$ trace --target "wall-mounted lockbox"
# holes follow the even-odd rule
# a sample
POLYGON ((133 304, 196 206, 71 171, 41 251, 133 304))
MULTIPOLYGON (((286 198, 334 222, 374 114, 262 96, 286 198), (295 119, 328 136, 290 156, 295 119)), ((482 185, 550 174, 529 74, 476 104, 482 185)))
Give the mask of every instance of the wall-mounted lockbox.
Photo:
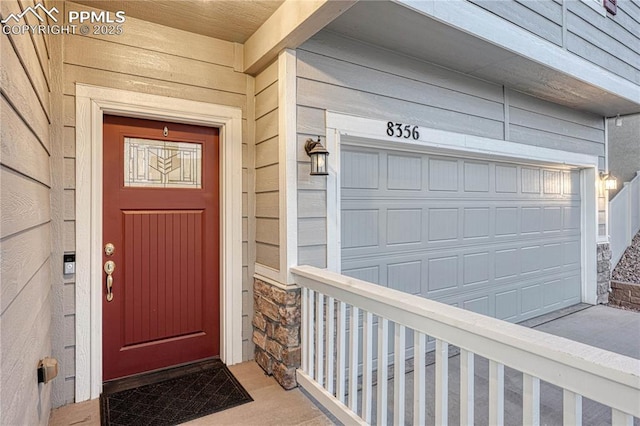
POLYGON ((65 253, 63 256, 63 274, 66 275, 75 274, 75 253, 65 253))

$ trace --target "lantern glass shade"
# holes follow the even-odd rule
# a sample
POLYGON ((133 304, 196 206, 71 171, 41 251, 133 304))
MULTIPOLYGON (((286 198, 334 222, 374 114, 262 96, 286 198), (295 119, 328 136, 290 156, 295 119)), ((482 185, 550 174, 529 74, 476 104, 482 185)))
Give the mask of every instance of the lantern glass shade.
POLYGON ((617 178, 614 176, 610 174, 605 173, 601 173, 601 178, 605 190, 616 190, 617 188, 617 178))
POLYGON ((605 181, 605 189, 610 190, 616 190, 617 188, 617 180, 615 177, 609 176, 605 181))
POLYGON ((318 141, 308 140, 305 148, 307 153, 310 157, 311 161, 311 166, 310 175, 328 175, 327 160, 328 152, 322 145, 318 139, 318 141))

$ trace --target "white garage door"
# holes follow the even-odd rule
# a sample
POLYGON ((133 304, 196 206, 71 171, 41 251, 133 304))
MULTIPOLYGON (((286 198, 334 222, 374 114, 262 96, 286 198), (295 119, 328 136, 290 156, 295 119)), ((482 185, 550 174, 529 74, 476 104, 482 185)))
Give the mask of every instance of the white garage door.
POLYGON ((341 248, 343 274, 503 319, 516 322, 580 302, 580 188, 579 171, 500 162, 476 160, 409 152, 343 146, 341 157, 341 248))

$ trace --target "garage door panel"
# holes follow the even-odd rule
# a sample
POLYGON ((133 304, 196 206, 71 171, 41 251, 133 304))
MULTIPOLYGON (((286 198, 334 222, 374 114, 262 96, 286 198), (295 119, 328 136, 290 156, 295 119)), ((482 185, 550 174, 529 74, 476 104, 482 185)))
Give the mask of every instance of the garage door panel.
POLYGON ((397 151, 346 146, 343 150, 341 169, 353 168, 341 182, 342 236, 342 272, 348 275, 504 319, 519 321, 580 300, 580 171, 397 151))
POLYGON ((387 245, 393 245, 412 246, 421 242, 422 238, 421 232, 422 228, 422 209, 418 208, 407 208, 405 209, 388 209, 386 212, 387 222, 387 245))
POLYGON ((562 279, 554 279, 544 283, 542 286, 543 304, 543 308, 559 308, 562 301, 564 292, 563 283, 562 279))
POLYGON ((428 175, 429 179, 427 187, 429 191, 439 191, 458 192, 458 161, 456 160, 434 158, 430 158, 428 163, 429 171, 428 175))
POLYGON ((387 287, 407 292, 411 294, 421 294, 422 270, 422 263, 419 259, 414 261, 402 262, 389 264, 387 267, 387 287))
POLYGON ((375 152, 365 151, 357 151, 343 150, 341 158, 343 170, 341 174, 341 186, 345 189, 351 188, 364 189, 377 189, 379 186, 379 154, 375 152))
POLYGON ((490 277, 490 270, 489 265, 493 264, 493 256, 488 250, 483 252, 475 252, 462 255, 463 263, 463 284, 466 288, 471 285, 488 284, 490 277))
POLYGON ((423 188, 423 177, 422 173, 423 167, 422 163, 423 159, 419 156, 413 156, 401 154, 389 154, 387 157, 387 184, 386 188, 389 190, 400 190, 421 191, 423 188))
POLYGON ((458 256, 449 256, 445 257, 435 257, 427 260, 427 273, 426 294, 430 296, 434 296, 444 290, 453 289, 459 287, 458 272, 458 256))
POLYGON ((483 192, 488 193, 490 190, 489 180, 490 172, 489 164, 485 163, 480 163, 465 161, 464 164, 464 192, 483 192))
POLYGON ((501 194, 513 194, 518 192, 518 166, 496 165, 495 168, 495 187, 496 193, 501 194))
POLYGON ((515 320, 518 316, 519 311, 518 307, 519 303, 519 290, 509 290, 496 293, 495 300, 495 317, 502 320, 511 321, 515 320))
POLYGON ((376 209, 342 210, 342 247, 346 249, 352 248, 375 247, 379 247, 379 211, 376 209))
POLYGON ((524 286, 521 291, 521 307, 520 311, 522 316, 526 317, 530 317, 534 316, 540 312, 542 308, 542 289, 540 283, 536 283, 530 285, 524 286))

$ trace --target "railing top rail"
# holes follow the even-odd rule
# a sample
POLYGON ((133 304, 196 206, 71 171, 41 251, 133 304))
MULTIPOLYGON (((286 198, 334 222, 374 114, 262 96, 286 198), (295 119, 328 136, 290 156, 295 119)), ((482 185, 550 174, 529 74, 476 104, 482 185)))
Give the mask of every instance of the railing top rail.
POLYGON ((577 342, 413 295, 310 266, 298 266, 291 269, 299 285, 364 309, 374 314, 506 365, 640 418, 640 360, 614 353, 577 342))

